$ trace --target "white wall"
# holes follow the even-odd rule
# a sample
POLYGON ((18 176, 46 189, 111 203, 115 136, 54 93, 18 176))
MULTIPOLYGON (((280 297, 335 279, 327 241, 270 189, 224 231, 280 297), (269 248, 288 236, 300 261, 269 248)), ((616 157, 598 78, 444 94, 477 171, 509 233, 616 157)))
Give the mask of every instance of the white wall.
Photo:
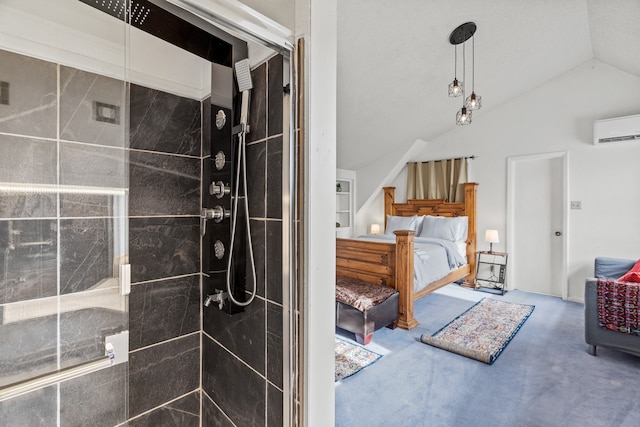
MULTIPOLYGON (((636 214, 640 209, 640 176, 637 171, 640 154, 640 143, 623 143, 606 146, 593 146, 592 141, 593 120, 640 113, 640 79, 598 61, 590 61, 512 101, 490 111, 480 110, 474 113, 473 124, 460 127, 430 142, 427 148, 412 160, 419 161, 475 154, 480 158, 470 162, 469 180, 478 182, 478 231, 494 227, 506 237, 506 177, 507 157, 521 155, 563 151, 569 152, 569 199, 582 202, 582 210, 569 210, 569 255, 568 264, 569 286, 569 299, 582 301, 584 278, 592 274, 594 256, 608 256, 640 259, 640 246, 636 238, 640 235, 640 224, 636 214)), ((490 94, 482 94, 485 107, 490 106, 490 94)), ((404 191, 398 191, 399 200, 404 200, 404 191)), ((501 242, 499 249, 509 251, 501 242)))
POLYGON ((337 0, 295 0, 295 36, 304 39, 305 59, 305 122, 305 165, 304 218, 305 224, 304 237, 305 241, 304 326, 305 349, 304 360, 304 416, 303 425, 312 427, 331 426, 335 421, 335 386, 334 382, 335 358, 335 225, 336 134, 337 24, 336 16, 337 0))

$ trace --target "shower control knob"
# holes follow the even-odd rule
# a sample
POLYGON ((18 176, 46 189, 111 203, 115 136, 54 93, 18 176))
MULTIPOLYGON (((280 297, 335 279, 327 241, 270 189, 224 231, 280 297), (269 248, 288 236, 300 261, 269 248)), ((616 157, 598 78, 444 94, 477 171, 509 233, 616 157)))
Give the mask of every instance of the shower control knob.
POLYGON ((224 219, 230 217, 230 212, 225 210, 222 206, 218 205, 211 209, 202 209, 202 217, 206 219, 213 219, 216 223, 220 223, 224 219))
POLYGON ((226 161, 226 157, 224 153, 225 152, 220 151, 218 152, 217 152, 214 158, 214 164, 217 170, 221 170, 224 168, 226 161))
POLYGON ((230 187, 225 185, 222 181, 217 181, 219 182, 212 183, 210 186, 209 191, 211 195, 214 195, 219 199, 226 195, 230 194, 230 187))
POLYGON ((215 121, 216 127, 219 131, 222 129, 226 123, 226 115, 224 111, 223 110, 219 110, 216 115, 215 117, 215 121))
POLYGON ((214 254, 217 259, 221 259, 224 257, 225 249, 224 245, 220 240, 216 240, 214 244, 214 254))

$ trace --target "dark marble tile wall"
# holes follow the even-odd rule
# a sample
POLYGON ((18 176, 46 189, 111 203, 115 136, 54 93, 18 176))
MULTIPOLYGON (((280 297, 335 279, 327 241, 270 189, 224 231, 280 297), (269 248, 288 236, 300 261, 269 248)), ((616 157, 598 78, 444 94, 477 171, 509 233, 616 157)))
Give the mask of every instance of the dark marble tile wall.
POLYGON ((119 147, 124 147, 126 126, 125 115, 125 82, 69 67, 60 66, 60 84, 61 96, 64 100, 60 107, 60 138, 65 140, 119 147))
POLYGON ((57 416, 57 386, 53 385, 43 389, 37 390, 10 400, 0 402, 0 419, 3 425, 9 426, 32 427, 50 427, 52 424, 51 420, 55 420, 57 416))
MULTIPOLYGON (((109 78, 0 50, 0 81, 9 82, 9 104, 0 106, 0 181, 26 186, 72 185, 126 188, 128 178, 126 166, 124 106, 125 84, 109 78), (114 110, 96 108, 111 105, 119 114, 114 117, 108 117, 114 110), (96 113, 102 114, 108 121, 96 121, 96 113)), ((19 303, 106 286, 114 275, 114 260, 124 254, 116 253, 114 233, 125 229, 126 223, 112 218, 124 213, 116 210, 125 201, 113 195, 83 195, 18 189, 11 193, 3 191, 0 199, 0 312, 8 313, 7 303, 20 308, 19 303)), ((25 304, 23 311, 28 319, 0 324, 0 382, 5 384, 92 360, 104 355, 104 337, 128 329, 128 312, 102 308, 82 309, 29 319, 33 309, 25 304)), ((0 405, 0 424, 20 426, 54 425, 59 415, 62 425, 112 425, 126 421, 126 403, 127 365, 123 364, 13 399, 0 405)), ((107 297, 99 304, 116 305, 122 298, 115 296, 115 303, 107 297)), ((48 302, 33 302, 46 310, 48 302)))
POLYGON ((131 352, 129 360, 129 417, 134 418, 144 412, 160 407, 177 398, 197 390, 199 385, 200 333, 189 335, 131 352))
POLYGON ((94 145, 60 142, 60 185, 78 185, 94 187, 126 188, 127 179, 126 164, 126 151, 120 148, 103 147, 94 145))
POLYGON ((188 155, 201 157, 201 102, 137 85, 131 83, 130 90, 130 147, 136 149, 188 155))
POLYGON ((132 84, 130 88, 131 109, 130 116, 129 183, 129 253, 132 270, 132 290, 129 301, 130 327, 129 426, 150 426, 163 425, 198 426, 200 422, 200 361, 201 297, 200 222, 202 133, 201 102, 132 84))
MULTIPOLYGON (((196 391, 134 419, 128 421, 128 427, 155 427, 164 426, 171 427, 175 426, 186 427, 200 427, 200 392, 196 391)), ((209 424, 203 424, 205 427, 209 424)))
POLYGON ((110 427, 126 421, 126 393, 124 393, 127 381, 127 364, 123 363, 110 368, 101 370, 60 384, 60 426, 82 426, 110 427))
POLYGON ((134 350, 143 347, 187 334, 199 331, 200 327, 200 276, 193 275, 154 282, 143 283, 133 287, 129 300, 130 320, 130 349, 134 350))
MULTIPOLYGON (((14 425, 52 425, 58 404, 63 425, 112 425, 130 421, 131 425, 199 425, 201 284, 199 223, 201 152, 201 102, 131 84, 130 92, 130 129, 126 129, 126 83, 72 68, 0 51, 0 81, 10 82, 10 104, 0 106, 0 181, 24 184, 56 184, 126 188, 130 180, 129 213, 129 249, 133 286, 130 298, 130 313, 124 318, 93 310, 89 319, 79 321, 69 316, 31 322, 27 329, 14 333, 20 340, 33 334, 33 344, 43 337, 52 337, 51 345, 25 351, 47 365, 47 348, 52 348, 51 364, 56 365, 56 330, 60 330, 63 367, 79 362, 100 350, 105 335, 130 328, 130 362, 61 384, 59 398, 45 390, 0 405, 0 419, 14 425), (129 387, 129 402, 118 401, 129 387), (52 327, 52 333, 42 332, 45 325, 52 327), (21 410, 30 414, 18 419, 21 410)), ((0 194, 0 265, 9 266, 0 273, 0 304, 52 296, 91 289, 114 275, 115 243, 114 234, 128 225, 112 217, 121 214, 128 201, 116 195, 28 193, 0 194)), ((15 378, 16 360, 0 360, 7 378, 15 378)), ((12 331, 1 328, 0 335, 9 340, 12 331)))
POLYGON ((200 158, 183 157, 140 151, 131 151, 130 156, 130 182, 132 187, 145 189, 131 194, 129 202, 129 212, 131 216, 160 216, 183 215, 199 215, 200 205, 200 172, 201 162, 200 158))
MULTIPOLYGON (((132 282, 138 282, 199 273, 200 269, 199 254, 199 246, 200 223, 198 217, 149 217, 147 218, 131 218, 129 222, 129 250, 132 274, 132 282)), ((133 185, 131 191, 134 192, 133 185)))
POLYGON ((56 220, 50 219, 33 219, 31 220, 0 220, 0 266, 2 266, 2 273, 0 277, 0 304, 11 303, 26 300, 55 296, 57 292, 57 266, 58 262, 57 245, 57 227, 56 220))
POLYGON ((100 285, 102 281, 113 276, 113 261, 114 257, 113 248, 114 233, 123 231, 114 229, 114 220, 110 218, 83 218, 79 219, 60 219, 60 293, 65 294, 93 289, 100 285))
POLYGON ((60 357, 60 366, 64 368, 76 365, 99 358, 104 355, 104 342, 106 337, 120 332, 128 327, 128 314, 122 311, 110 309, 93 307, 69 312, 61 313, 59 317, 60 341, 59 345, 60 357))
MULTIPOLYGON (((56 184, 57 180, 56 174, 57 150, 55 141, 10 135, 0 134, 0 181, 23 184, 56 184)), ((57 209, 56 194, 25 192, 8 193, 3 191, 0 195, 0 218, 18 218, 55 217, 57 209)))
POLYGON ((265 378, 249 368, 233 354, 210 339, 203 339, 203 361, 202 384, 203 390, 232 421, 235 425, 246 426, 265 426, 266 389, 266 383, 265 378))
POLYGON ((0 132, 46 138, 57 138, 57 65, 49 62, 18 54, 0 50, 0 80, 9 83, 9 105, 0 104, 0 117, 4 117, 0 122, 0 132))
MULTIPOLYGON (((279 54, 252 70, 253 84, 247 152, 248 198, 252 239, 256 266, 258 296, 244 312, 229 316, 212 307, 203 310, 202 422, 204 426, 250 425, 259 426, 280 426, 283 420, 283 389, 282 258, 282 168, 283 140, 282 136, 283 60, 279 54)), ((210 292, 220 278, 213 276, 205 282, 204 294, 210 292)))
POLYGON ((209 396, 203 393, 202 398, 202 426, 207 427, 234 427, 236 426, 214 403, 209 397, 209 396))

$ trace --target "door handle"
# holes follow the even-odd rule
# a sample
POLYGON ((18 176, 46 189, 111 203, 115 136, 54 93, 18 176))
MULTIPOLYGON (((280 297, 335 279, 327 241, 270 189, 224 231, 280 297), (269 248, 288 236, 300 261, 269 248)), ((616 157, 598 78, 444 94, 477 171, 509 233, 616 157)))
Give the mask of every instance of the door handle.
POLYGON ((563 234, 559 231, 556 231, 555 234, 556 236, 560 236, 563 234))

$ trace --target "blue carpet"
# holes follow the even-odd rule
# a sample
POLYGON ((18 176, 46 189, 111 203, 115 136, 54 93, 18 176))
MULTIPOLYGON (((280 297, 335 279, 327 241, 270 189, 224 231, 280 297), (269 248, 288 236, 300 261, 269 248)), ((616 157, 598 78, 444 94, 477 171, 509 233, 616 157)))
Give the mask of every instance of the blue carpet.
POLYGON ((557 298, 512 290, 503 296, 494 296, 450 285, 417 301, 415 309, 420 326, 410 331, 381 329, 374 334, 371 350, 384 355, 376 364, 336 385, 336 426, 563 426, 640 426, 640 358, 599 347, 597 357, 589 356, 584 338, 583 305, 564 301, 557 298), (536 309, 509 345, 508 350, 491 366, 420 343, 418 338, 423 334, 433 334, 457 315, 470 307, 483 296, 518 303, 535 305, 536 309))

